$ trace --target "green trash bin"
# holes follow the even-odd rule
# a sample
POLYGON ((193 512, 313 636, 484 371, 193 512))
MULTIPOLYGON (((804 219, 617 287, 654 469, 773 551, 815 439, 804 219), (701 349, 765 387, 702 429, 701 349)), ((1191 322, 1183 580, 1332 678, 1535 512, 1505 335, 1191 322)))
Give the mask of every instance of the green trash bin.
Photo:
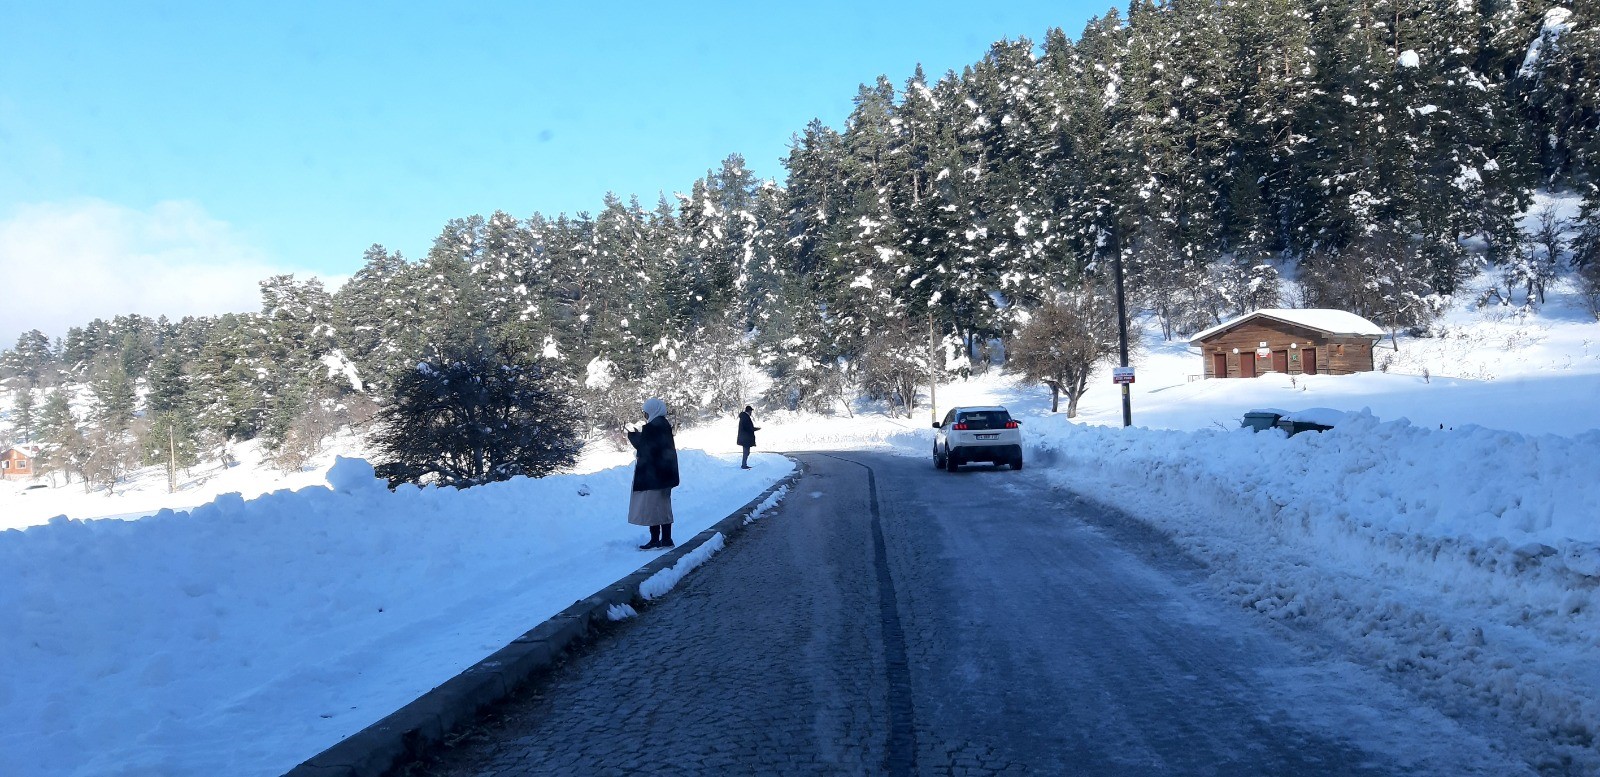
POLYGON ((1278 426, 1279 420, 1286 414, 1280 411, 1266 410, 1254 410, 1244 414, 1240 427, 1252 429, 1255 433, 1278 426))

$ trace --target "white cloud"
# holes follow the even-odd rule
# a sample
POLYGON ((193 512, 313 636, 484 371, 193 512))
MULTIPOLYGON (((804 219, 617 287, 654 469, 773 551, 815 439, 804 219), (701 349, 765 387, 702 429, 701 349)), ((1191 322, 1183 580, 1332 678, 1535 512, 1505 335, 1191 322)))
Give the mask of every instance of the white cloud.
POLYGON ((21 332, 37 328, 54 338, 93 319, 131 313, 173 318, 259 309, 259 281, 287 270, 273 265, 266 253, 245 243, 228 224, 210 217, 199 205, 188 202, 164 202, 142 211, 99 200, 25 205, 0 222, 0 349, 9 348, 21 332))

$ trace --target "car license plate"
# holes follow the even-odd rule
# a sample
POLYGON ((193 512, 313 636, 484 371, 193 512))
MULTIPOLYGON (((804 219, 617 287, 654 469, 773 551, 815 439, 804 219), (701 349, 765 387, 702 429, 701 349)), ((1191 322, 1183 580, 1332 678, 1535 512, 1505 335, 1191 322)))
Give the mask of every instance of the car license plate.
POLYGON ((976 439, 985 440, 994 439, 998 438, 999 434, 978 434, 976 439))

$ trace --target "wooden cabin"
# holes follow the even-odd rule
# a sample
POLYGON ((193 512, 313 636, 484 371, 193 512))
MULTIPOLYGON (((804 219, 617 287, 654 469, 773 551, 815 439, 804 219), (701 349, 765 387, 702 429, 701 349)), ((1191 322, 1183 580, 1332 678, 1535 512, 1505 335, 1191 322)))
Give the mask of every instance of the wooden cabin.
POLYGON ((1251 378, 1266 373, 1341 375, 1375 370, 1374 349, 1384 333, 1376 324, 1356 314, 1333 309, 1263 309, 1241 316, 1190 336, 1189 343, 1201 351, 1205 378, 1251 378))
POLYGON ((21 447, 14 447, 0 454, 0 478, 7 479, 22 479, 35 477, 36 473, 34 462, 37 453, 35 449, 21 447))

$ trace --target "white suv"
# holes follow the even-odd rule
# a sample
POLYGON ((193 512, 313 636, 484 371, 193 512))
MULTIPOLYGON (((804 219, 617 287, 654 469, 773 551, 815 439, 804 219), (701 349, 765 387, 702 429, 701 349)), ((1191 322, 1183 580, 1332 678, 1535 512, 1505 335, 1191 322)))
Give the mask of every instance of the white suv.
POLYGON ((937 430, 933 448, 934 465, 938 468, 954 473, 961 464, 979 461, 1010 465, 1012 469, 1019 470, 1023 467, 1020 427, 1020 421, 1012 419, 1006 408, 998 406, 983 407, 957 407, 950 410, 941 422, 934 423, 933 427, 937 430))

